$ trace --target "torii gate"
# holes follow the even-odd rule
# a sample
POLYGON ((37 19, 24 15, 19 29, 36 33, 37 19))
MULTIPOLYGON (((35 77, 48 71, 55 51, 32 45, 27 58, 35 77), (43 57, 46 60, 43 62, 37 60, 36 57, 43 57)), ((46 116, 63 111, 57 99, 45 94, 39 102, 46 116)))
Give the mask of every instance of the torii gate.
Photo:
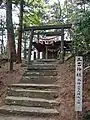
MULTIPOLYGON (((53 34, 56 35, 61 36, 61 61, 63 64, 64 60, 64 30, 66 29, 70 29, 72 25, 73 24, 63 24, 61 25, 52 25, 38 26, 33 26, 28 28, 24 28, 25 31, 29 31, 30 30, 31 31, 30 38, 29 46, 28 55, 28 65, 31 59, 31 55, 32 43, 33 37, 36 33, 33 31, 40 30, 46 30, 57 29, 55 30, 59 29, 62 31, 58 33, 56 32, 50 33, 52 32, 46 32, 46 35, 50 36, 48 35, 53 36, 53 34)), ((37 35, 41 34, 42 33, 38 33, 37 35)))

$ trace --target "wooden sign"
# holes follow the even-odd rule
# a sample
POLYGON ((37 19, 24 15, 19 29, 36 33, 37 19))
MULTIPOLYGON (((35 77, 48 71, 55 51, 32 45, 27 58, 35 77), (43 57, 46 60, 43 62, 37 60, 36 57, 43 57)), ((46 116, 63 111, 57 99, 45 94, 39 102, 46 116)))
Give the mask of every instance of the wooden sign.
POLYGON ((83 81, 83 57, 81 56, 76 56, 76 63, 75 76, 75 111, 82 111, 82 95, 83 81))

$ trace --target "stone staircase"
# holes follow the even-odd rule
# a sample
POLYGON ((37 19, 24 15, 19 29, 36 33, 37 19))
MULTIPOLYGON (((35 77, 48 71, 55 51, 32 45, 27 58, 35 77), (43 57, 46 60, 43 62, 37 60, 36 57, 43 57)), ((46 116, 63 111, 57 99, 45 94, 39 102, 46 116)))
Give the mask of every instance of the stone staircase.
MULTIPOLYGON (((0 109, 0 113, 5 114, 13 114, 20 115, 35 116, 39 116, 44 117, 42 116, 50 117, 54 117, 59 115, 59 113, 56 108, 60 105, 59 101, 57 101, 58 95, 58 90, 59 86, 54 84, 57 79, 57 71, 56 69, 57 65, 57 61, 55 60, 38 60, 30 63, 20 82, 19 84, 13 84, 9 86, 7 91, 7 95, 5 99, 5 105, 1 106, 0 109)), ((49 118, 47 119, 49 120, 49 118)))

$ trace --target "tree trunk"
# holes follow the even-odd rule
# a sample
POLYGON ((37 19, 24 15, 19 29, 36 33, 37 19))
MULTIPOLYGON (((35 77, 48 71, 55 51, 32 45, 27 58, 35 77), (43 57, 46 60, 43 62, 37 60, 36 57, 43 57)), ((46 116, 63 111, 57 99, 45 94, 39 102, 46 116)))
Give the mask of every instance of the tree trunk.
POLYGON ((9 56, 9 60, 10 58, 11 53, 12 51, 12 55, 15 62, 16 56, 16 51, 15 46, 14 33, 13 25, 12 20, 12 3, 11 2, 13 1, 7 0, 6 3, 6 19, 7 33, 7 38, 8 40, 7 41, 9 49, 8 47, 9 51, 9 54, 8 52, 9 56))
POLYGON ((22 39, 22 31, 23 17, 23 0, 21 0, 20 7, 20 14, 19 23, 20 27, 19 25, 18 36, 18 43, 17 54, 17 58, 16 62, 19 63, 21 63, 21 53, 22 39))

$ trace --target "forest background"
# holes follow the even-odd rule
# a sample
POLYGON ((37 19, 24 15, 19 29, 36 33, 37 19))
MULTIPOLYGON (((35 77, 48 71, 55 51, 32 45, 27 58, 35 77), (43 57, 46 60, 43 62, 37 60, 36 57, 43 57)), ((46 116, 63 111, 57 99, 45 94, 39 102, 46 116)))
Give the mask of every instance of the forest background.
POLYGON ((27 27, 35 25, 42 25, 55 24, 53 25, 60 24, 72 24, 72 27, 70 31, 69 32, 71 36, 72 40, 72 54, 75 55, 83 55, 87 61, 89 60, 90 46, 90 0, 64 0, 62 5, 62 3, 61 0, 53 1, 53 5, 52 2, 49 0, 1 0, 0 3, 0 7, 1 11, 3 8, 6 13, 5 17, 2 13, 0 16, 0 40, 1 52, 1 56, 7 52, 10 59, 11 54, 11 52, 14 59, 17 63, 20 63, 22 61, 21 54, 22 50, 24 54, 24 58, 26 58, 26 47, 28 43, 29 39, 29 32, 23 32, 23 30, 26 26, 27 27), (15 17, 15 13, 17 16, 19 17, 15 17), (5 38, 5 34, 6 36, 6 41, 5 38), (17 20, 18 18, 18 22, 16 22, 17 20), (7 45, 5 44, 6 42, 7 44, 7 45), (8 51, 7 50, 8 47, 8 51))

